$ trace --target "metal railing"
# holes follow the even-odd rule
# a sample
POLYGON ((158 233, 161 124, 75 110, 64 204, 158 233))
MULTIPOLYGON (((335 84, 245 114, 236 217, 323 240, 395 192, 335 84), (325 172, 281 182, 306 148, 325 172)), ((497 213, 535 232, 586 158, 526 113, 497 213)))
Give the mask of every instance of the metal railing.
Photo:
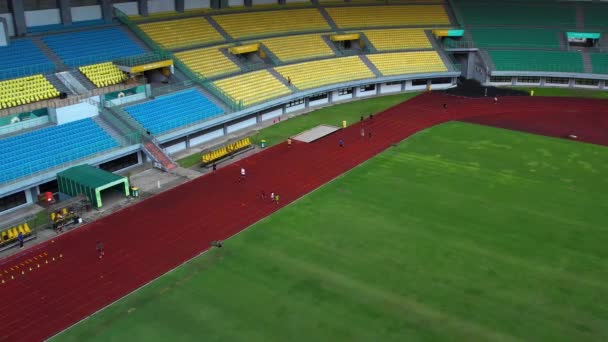
POLYGON ((528 63, 527 61, 520 63, 498 63, 496 66, 495 71, 531 72, 548 72, 567 73, 590 74, 607 74, 608 77, 608 66, 594 66, 592 73, 585 73, 582 61, 580 65, 564 64, 542 63, 536 62, 528 63))

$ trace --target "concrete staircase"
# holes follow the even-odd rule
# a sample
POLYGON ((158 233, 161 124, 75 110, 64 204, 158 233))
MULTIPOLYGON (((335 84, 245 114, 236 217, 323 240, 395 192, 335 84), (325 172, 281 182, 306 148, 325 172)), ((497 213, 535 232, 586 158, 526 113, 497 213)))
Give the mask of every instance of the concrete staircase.
POLYGON ((582 51, 581 54, 583 62, 584 70, 585 73, 591 73, 593 72, 593 68, 591 58, 588 52, 586 51, 582 51))
POLYGON ((229 35, 211 16, 207 16, 203 18, 206 19, 210 25, 216 29, 224 38, 227 42, 231 42, 234 41, 234 38, 229 35))
POLYGON ((55 74, 58 79, 70 90, 72 94, 83 94, 88 92, 88 89, 83 85, 68 71, 64 71, 55 74))
POLYGON ((49 74, 47 75, 46 76, 47 80, 61 93, 61 92, 65 93, 69 95, 74 93, 54 74, 49 74))
POLYGON ((50 61, 55 64, 56 67, 60 70, 67 70, 69 69, 57 55, 43 42, 40 36, 35 36, 31 38, 32 41, 50 61))
POLYGON ((122 146, 128 146, 129 142, 125 138, 124 134, 116 127, 110 122, 101 115, 98 115, 92 118, 95 122, 115 140, 122 146))
POLYGON ((322 35, 322 38, 325 42, 332 50, 335 55, 338 56, 340 55, 340 52, 335 45, 331 40, 329 37, 329 35, 322 35))
POLYGON ((299 89, 292 84, 282 75, 273 68, 268 68, 267 70, 272 74, 280 81, 286 86, 293 91, 298 91, 299 89))
POLYGON ((73 70, 71 71, 70 72, 71 76, 75 79, 88 90, 92 90, 97 88, 91 81, 78 70, 73 70))
POLYGON ((177 168, 177 166, 170 158, 157 144, 152 141, 148 141, 143 144, 144 152, 156 162, 160 164, 161 168, 166 171, 171 171, 177 168))
POLYGON ((579 31, 584 31, 585 27, 584 22, 585 22, 584 17, 584 12, 583 5, 582 7, 579 3, 576 7, 576 29, 579 31))
POLYGON ((359 55, 359 57, 373 73, 374 73, 375 77, 383 77, 382 73, 378 70, 374 64, 370 61, 366 55, 359 55))
POLYGON ((341 32, 340 31, 340 30, 336 24, 328 13, 323 7, 319 7, 318 9, 321 14, 328 23, 332 30, 341 32))

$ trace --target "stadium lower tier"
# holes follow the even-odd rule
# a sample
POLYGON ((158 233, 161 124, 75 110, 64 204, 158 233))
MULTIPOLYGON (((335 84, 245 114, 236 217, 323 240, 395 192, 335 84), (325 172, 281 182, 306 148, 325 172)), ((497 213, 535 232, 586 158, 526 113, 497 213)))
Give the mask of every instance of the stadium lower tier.
POLYGON ((58 166, 64 163, 71 162, 105 151, 118 146, 117 142, 91 119, 84 119, 65 124, 39 129, 0 140, 0 184, 58 166))
POLYGON ((151 101, 123 108, 144 127, 153 134, 161 134, 176 128, 184 126, 210 118, 224 113, 223 109, 219 107, 196 89, 192 89, 175 93, 159 97, 151 101))

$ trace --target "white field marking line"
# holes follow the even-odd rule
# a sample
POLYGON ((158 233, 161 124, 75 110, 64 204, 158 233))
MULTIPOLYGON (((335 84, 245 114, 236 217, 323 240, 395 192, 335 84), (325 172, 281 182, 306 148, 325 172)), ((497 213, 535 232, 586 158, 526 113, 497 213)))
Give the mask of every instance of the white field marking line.
MULTIPOLYGON (((212 248, 209 248, 196 255, 164 273, 152 279, 143 285, 108 304, 90 314, 68 327, 43 340, 48 341, 56 337, 78 325, 111 306, 143 289, 163 277, 208 252, 212 248)), ((390 144, 387 148, 372 156, 368 159, 322 184, 296 199, 289 204, 270 214, 261 218, 238 232, 228 237, 225 241, 233 238, 272 216, 287 207, 309 196, 313 193, 341 178, 358 168, 366 164, 392 147, 390 144)), ((404 139, 404 140, 415 135, 414 134, 404 139)), ((279 147, 280 144, 274 145, 279 147)))

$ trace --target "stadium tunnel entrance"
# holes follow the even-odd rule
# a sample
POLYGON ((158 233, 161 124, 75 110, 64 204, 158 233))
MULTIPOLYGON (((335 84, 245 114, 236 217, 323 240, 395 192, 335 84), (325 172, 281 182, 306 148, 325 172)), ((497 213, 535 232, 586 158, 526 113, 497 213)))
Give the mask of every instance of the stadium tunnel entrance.
POLYGON ((129 196, 129 180, 125 177, 108 172, 89 165, 79 165, 58 173, 57 176, 58 187, 60 192, 71 196, 83 195, 87 197, 91 204, 95 208, 102 208, 104 200, 111 201, 114 199, 129 196))

